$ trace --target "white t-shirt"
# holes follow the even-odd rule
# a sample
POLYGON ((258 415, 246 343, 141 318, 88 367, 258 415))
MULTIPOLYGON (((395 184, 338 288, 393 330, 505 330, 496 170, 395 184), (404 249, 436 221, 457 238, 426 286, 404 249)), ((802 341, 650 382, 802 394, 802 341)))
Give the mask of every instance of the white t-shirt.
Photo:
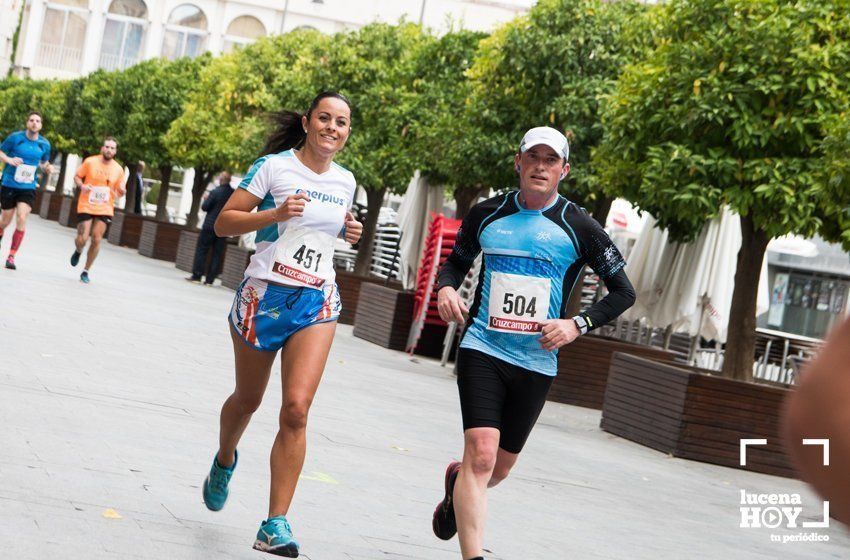
POLYGON ((288 285, 320 289, 333 284, 335 276, 332 265, 333 243, 343 229, 346 213, 352 204, 357 182, 351 172, 333 162, 328 172, 317 174, 302 163, 291 149, 280 153, 262 157, 255 162, 239 187, 262 199, 257 211, 276 208, 290 196, 304 191, 310 198, 303 215, 259 230, 256 236, 256 250, 245 272, 245 276, 288 285))

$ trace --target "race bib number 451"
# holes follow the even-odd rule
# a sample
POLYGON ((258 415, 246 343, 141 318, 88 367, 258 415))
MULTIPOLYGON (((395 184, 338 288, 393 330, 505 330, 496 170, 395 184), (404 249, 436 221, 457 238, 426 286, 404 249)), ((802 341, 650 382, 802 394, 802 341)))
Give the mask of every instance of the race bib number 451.
POLYGON ((548 278, 533 277, 497 272, 492 272, 489 299, 489 310, 488 329, 496 331, 518 334, 538 334, 542 329, 540 322, 547 318, 550 298, 551 282, 548 278))
POLYGON ((270 273, 272 278, 289 284, 296 284, 316 288, 321 288, 329 278, 334 276, 333 268, 334 238, 329 234, 308 228, 290 225, 276 244, 274 257, 272 261, 270 273))

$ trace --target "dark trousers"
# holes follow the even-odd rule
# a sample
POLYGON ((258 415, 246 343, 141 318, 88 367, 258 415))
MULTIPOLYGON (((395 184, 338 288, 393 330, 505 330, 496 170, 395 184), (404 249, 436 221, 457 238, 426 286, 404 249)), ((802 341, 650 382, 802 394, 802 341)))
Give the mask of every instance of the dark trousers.
POLYGON ((210 259, 209 267, 206 273, 206 283, 213 283, 220 267, 222 255, 226 246, 227 238, 216 236, 214 230, 203 228, 200 233, 197 244, 192 273, 193 278, 200 279, 204 273, 204 266, 206 262, 208 252, 212 249, 212 255, 210 259))
POLYGON ((134 196, 133 204, 134 208, 134 212, 139 215, 143 214, 142 213, 141 205, 143 194, 143 184, 137 184, 134 196))

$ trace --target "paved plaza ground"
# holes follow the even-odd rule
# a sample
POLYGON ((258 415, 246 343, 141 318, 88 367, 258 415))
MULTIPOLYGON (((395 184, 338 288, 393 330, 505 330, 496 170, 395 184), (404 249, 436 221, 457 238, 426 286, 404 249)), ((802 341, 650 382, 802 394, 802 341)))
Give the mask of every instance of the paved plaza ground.
MULTIPOLYGON (((216 449, 219 407, 233 387, 232 350, 225 319, 233 293, 227 289, 189 284, 172 264, 141 257, 136 251, 104 244, 89 286, 78 282, 79 269, 69 267, 73 230, 32 216, 15 271, 0 271, 0 559, 271 559, 249 547, 267 506, 269 449, 275 435, 281 383, 274 375, 265 400, 244 437, 229 502, 222 512, 212 513, 203 506, 200 486, 216 449)), ((821 515, 817 500, 801 482, 676 459, 600 431, 598 411, 549 403, 512 477, 490 493, 490 518, 486 541, 490 559, 516 560, 575 559, 821 559, 850 557, 850 536, 836 523, 817 532, 830 538, 827 543, 775 543, 771 539, 814 529, 740 529, 740 492, 802 493, 805 521, 821 515)), ((441 542, 430 533, 431 513, 440 496, 446 462, 459 456, 462 440, 455 382, 450 370, 431 360, 384 349, 353 337, 350 327, 340 325, 323 382, 311 412, 307 459, 290 518, 308 560, 458 560, 457 541, 441 542)), ((3 239, 3 258, 12 239, 3 239)))

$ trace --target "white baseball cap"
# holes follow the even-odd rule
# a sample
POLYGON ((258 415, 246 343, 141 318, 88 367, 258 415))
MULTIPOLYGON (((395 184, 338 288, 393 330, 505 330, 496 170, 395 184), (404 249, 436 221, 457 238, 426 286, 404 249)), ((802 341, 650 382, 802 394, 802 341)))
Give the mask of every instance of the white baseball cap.
POLYGON ((566 160, 569 158, 569 146, 567 138, 560 132, 552 127, 536 127, 531 129, 526 132, 520 144, 520 152, 524 152, 536 145, 544 144, 552 148, 558 154, 566 160))

